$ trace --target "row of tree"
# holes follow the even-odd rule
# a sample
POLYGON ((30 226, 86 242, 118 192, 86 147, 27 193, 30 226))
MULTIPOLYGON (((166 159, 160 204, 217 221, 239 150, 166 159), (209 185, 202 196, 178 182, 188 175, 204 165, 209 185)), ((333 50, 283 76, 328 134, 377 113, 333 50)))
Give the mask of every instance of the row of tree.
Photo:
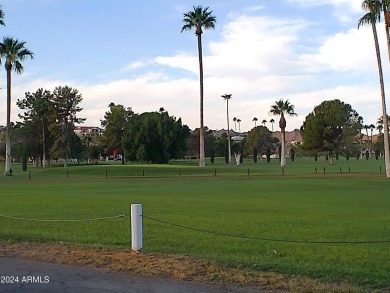
POLYGON ((39 89, 34 93, 27 92, 24 99, 18 99, 17 104, 20 109, 24 110, 23 114, 18 115, 23 120, 15 125, 14 136, 19 144, 21 144, 29 157, 35 158, 35 162, 41 161, 42 166, 45 167, 46 163, 51 158, 64 158, 66 163, 69 158, 77 158, 82 148, 82 143, 80 139, 74 132, 75 124, 83 123, 86 119, 76 116, 83 110, 79 105, 82 100, 82 95, 75 89, 68 86, 58 86, 52 92, 48 90, 39 89))
MULTIPOLYGON (((390 22, 390 0, 363 0, 362 7, 366 14, 359 20, 358 27, 369 23, 372 27, 376 52, 382 101, 382 115, 384 122, 384 143, 386 170, 386 176, 390 178, 389 137, 385 97, 385 93, 383 79, 383 75, 378 38, 376 27, 376 23, 380 21, 383 12, 385 21, 386 37, 388 45, 389 59, 390 61, 390 36, 389 32, 390 22)), ((193 7, 193 10, 184 14, 182 31, 194 29, 198 42, 200 81, 200 161, 199 166, 205 166, 204 155, 204 137, 203 106, 203 71, 202 48, 202 28, 209 29, 215 27, 216 19, 212 14, 208 7, 204 8, 201 6, 193 7)), ((285 126, 284 111, 280 112, 279 109, 275 109, 281 117, 279 124, 282 130, 281 145, 281 165, 282 169, 286 165, 285 160, 285 150, 284 132, 285 126)), ((302 129, 307 135, 311 131, 307 124, 313 123, 313 117, 319 114, 309 116, 302 129)), ((330 125, 330 129, 325 131, 323 135, 328 136, 328 132, 335 134, 341 132, 330 125)), ((228 101, 232 95, 224 95, 223 97, 228 101)), ((330 142, 329 146, 325 146, 329 150, 335 142, 330 142)), ((230 152, 230 138, 229 140, 229 154, 230 152)))
MULTIPOLYGON (((111 103, 101 123, 104 130, 103 135, 89 133, 82 136, 75 135, 75 125, 86 120, 77 116, 83 109, 79 107, 82 97, 78 90, 65 86, 59 86, 52 91, 40 89, 33 93, 27 92, 24 99, 17 100, 17 104, 24 112, 18 116, 22 119, 13 126, 14 148, 16 148, 15 157, 21 158, 23 152, 35 161, 43 166, 52 159, 63 158, 65 163, 69 158, 95 160, 115 154, 121 154, 121 160, 160 163, 165 163, 172 159, 199 156, 199 143, 200 129, 190 130, 187 125, 183 125, 181 120, 169 115, 163 107, 157 112, 134 113, 131 108, 111 103)), ((307 117, 300 130, 304 141, 298 150, 300 154, 314 154, 325 153, 331 160, 338 154, 359 154, 361 132, 364 127, 362 117, 349 105, 337 99, 320 103, 307 117)), ((205 155, 209 157, 219 156, 226 158, 227 163, 231 163, 231 157, 235 153, 257 157, 278 152, 282 154, 283 143, 272 136, 272 132, 265 126, 255 126, 240 143, 231 141, 228 131, 216 139, 212 131, 205 127, 205 155)), ((293 106, 287 101, 277 101, 273 107, 279 114, 281 109, 290 109, 286 113, 293 113, 293 106)), ((382 151, 383 146, 376 145, 382 151)), ((279 124, 285 127, 285 122, 279 124)))
POLYGON ((125 160, 158 163, 166 163, 170 160, 184 157, 187 148, 186 145, 187 139, 190 134, 190 130, 187 125, 183 125, 181 119, 177 119, 173 116, 169 116, 168 112, 162 108, 157 112, 147 112, 140 114, 134 113, 131 108, 126 108, 122 105, 117 105, 112 102, 109 106, 109 111, 105 113, 104 119, 101 123, 105 130, 103 135, 100 140, 102 144, 105 153, 109 153, 119 150, 122 156, 122 164, 125 160))

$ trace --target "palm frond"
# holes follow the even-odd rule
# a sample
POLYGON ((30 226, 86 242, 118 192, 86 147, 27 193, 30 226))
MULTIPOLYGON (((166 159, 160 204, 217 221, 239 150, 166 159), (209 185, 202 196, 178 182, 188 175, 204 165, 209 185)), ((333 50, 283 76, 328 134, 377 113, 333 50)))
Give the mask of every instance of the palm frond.
POLYGON ((18 73, 22 73, 23 69, 21 62, 27 58, 33 59, 34 55, 32 52, 25 47, 26 42, 21 42, 18 40, 11 37, 4 37, 3 42, 0 43, 0 58, 5 60, 3 61, 12 68, 18 73))
POLYGON ((181 31, 182 32, 186 30, 190 30, 194 28, 199 28, 197 27, 208 29, 214 29, 215 27, 216 20, 215 16, 212 15, 212 11, 209 11, 209 7, 204 8, 201 6, 193 6, 193 10, 183 14, 183 20, 184 24, 181 31))
POLYGON ((359 19, 358 24, 358 30, 361 26, 368 25, 372 24, 372 17, 370 12, 369 12, 364 15, 364 16, 359 19))

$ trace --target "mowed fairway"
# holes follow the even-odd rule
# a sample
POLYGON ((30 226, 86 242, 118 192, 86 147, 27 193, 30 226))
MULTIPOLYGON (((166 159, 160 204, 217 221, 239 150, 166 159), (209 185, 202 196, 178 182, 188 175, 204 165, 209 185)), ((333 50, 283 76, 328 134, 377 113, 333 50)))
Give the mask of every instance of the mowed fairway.
POLYGON ((32 169, 32 178, 28 179, 26 173, 15 171, 14 176, 0 178, 1 189, 0 194, 0 239, 22 241, 60 241, 129 247, 129 205, 134 202, 143 204, 144 224, 144 251, 176 254, 214 261, 227 266, 256 270, 276 271, 289 275, 304 275, 332 282, 344 281, 372 288, 390 287, 390 268, 388 261, 390 254, 390 205, 389 180, 379 173, 381 162, 365 161, 338 162, 332 167, 323 162, 302 159, 288 165, 283 176, 276 163, 248 163, 239 167, 218 165, 217 176, 214 176, 215 166, 209 167, 200 172, 198 167, 178 164, 169 166, 119 166, 86 166, 62 168, 32 169), (118 216, 126 213, 126 217, 88 221, 67 221, 118 216), (347 171, 349 164, 356 173, 338 174, 340 166, 347 171), (333 175, 314 174, 314 170, 322 171, 324 165, 333 175), (3 216, 19 217, 24 219, 7 218, 3 216), (50 220, 68 220, 60 222, 50 220))

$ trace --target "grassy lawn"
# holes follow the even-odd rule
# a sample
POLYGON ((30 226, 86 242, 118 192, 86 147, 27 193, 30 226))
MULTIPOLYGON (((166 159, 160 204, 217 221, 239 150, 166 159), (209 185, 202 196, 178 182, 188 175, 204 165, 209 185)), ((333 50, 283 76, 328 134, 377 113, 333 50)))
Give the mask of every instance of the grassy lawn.
POLYGON ((55 219, 72 220, 109 217, 126 214, 126 218, 120 218, 92 221, 61 222, 20 220, 0 217, 0 239, 23 241, 59 241, 100 244, 110 246, 129 247, 129 204, 142 202, 144 213, 144 250, 150 252, 169 253, 214 261, 227 266, 279 272, 289 275, 303 275, 330 281, 344 281, 372 288, 390 287, 390 269, 388 262, 390 251, 390 243, 368 243, 374 241, 390 241, 390 198, 389 193, 390 181, 383 176, 383 161, 349 159, 341 159, 332 167, 322 157, 316 162, 312 159, 297 159, 294 163, 289 162, 283 176, 277 161, 255 163, 248 161, 241 166, 227 166, 220 160, 214 165, 203 168, 196 167, 196 162, 175 162, 167 166, 147 165, 108 165, 38 168, 30 168, 32 178, 28 180, 28 173, 20 171, 20 166, 14 165, 14 177, 0 177, 0 215, 42 220, 55 219), (290 241, 335 242, 349 242, 340 244, 324 243, 296 243, 290 241), (356 241, 369 242, 364 244, 348 243, 356 241), (237 237, 224 236, 220 234, 229 234, 237 237), (280 241, 261 240, 265 238, 280 241), (189 229, 177 225, 195 228, 189 229), (168 223, 152 220, 157 219, 168 223))

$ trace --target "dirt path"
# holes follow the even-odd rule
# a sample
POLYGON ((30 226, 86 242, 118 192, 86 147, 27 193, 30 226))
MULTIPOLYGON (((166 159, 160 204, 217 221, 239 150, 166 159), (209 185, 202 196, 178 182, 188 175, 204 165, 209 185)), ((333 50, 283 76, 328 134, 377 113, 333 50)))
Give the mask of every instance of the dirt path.
POLYGON ((233 293, 238 292, 270 292, 247 287, 227 286, 219 286, 208 284, 201 284, 194 282, 152 277, 132 276, 124 273, 112 272, 104 272, 99 270, 86 267, 55 264, 37 261, 27 260, 14 257, 0 257, 0 275, 2 279, 0 283, 0 292, 20 292, 39 293, 43 292, 70 293, 90 293, 111 293, 115 292, 120 293, 139 292, 158 293, 162 292, 171 293, 200 293, 205 292, 216 293, 229 292, 233 293))
POLYGON ((304 277, 297 276, 288 278, 280 274, 249 271, 221 267, 212 263, 180 256, 149 253, 133 254, 128 250, 94 246, 63 243, 18 243, 0 242, 0 276, 19 276, 19 283, 9 284, 0 282, 0 292, 136 292, 246 292, 250 293, 258 292, 361 292, 360 289, 347 284, 337 284, 325 283, 304 277), (23 277, 33 276, 42 277, 34 280, 39 283, 21 283, 23 277), (50 286, 58 286, 56 291, 50 286), (45 282, 45 277, 49 278, 49 282, 45 282))

